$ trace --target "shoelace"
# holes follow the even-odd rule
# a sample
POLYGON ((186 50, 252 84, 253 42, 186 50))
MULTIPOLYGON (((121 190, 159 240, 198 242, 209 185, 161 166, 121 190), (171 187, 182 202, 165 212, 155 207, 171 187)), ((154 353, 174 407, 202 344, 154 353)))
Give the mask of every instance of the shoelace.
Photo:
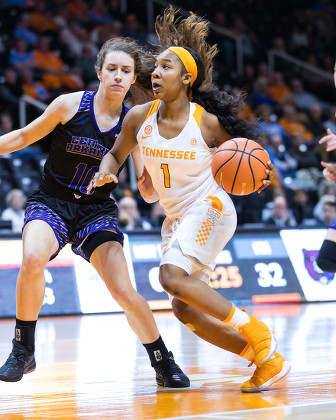
POLYGON ((23 365, 24 365, 26 358, 27 357, 23 354, 17 353, 11 353, 8 358, 6 364, 10 366, 16 365, 14 364, 17 362, 18 362, 23 365))
POLYGON ((166 372, 173 373, 183 373, 182 371, 173 359, 168 358, 167 361, 161 362, 163 364, 160 364, 157 368, 161 374, 168 373, 166 372))

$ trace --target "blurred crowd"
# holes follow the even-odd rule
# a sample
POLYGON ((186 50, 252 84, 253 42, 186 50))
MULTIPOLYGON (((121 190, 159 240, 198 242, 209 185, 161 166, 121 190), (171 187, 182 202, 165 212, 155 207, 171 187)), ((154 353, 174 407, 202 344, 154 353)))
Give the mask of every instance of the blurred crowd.
MULTIPOLYGON (((243 40, 244 74, 237 73, 235 42, 213 30, 210 34, 210 41, 217 43, 219 51, 214 75, 215 81, 233 95, 242 90, 247 94, 242 116, 248 120, 258 118, 260 141, 267 150, 275 167, 275 175, 271 187, 261 193, 243 197, 232 197, 236 205, 239 225, 260 223, 282 227, 302 225, 327 226, 336 215, 336 187, 323 179, 320 161, 336 161, 335 153, 326 151, 318 142, 329 127, 335 133, 336 90, 332 81, 283 60, 275 63, 275 71, 271 73, 267 61, 267 52, 271 49, 289 55, 327 72, 332 76, 335 59, 333 41, 336 35, 336 7, 331 0, 265 2, 261 0, 247 0, 243 2, 228 0, 222 8, 214 8, 212 0, 192 1, 178 1, 182 8, 195 11, 243 40)), ((153 33, 147 31, 145 8, 140 0, 129 0, 124 13, 119 0, 1 0, 0 6, 0 136, 18 127, 19 121, 18 105, 22 95, 26 94, 47 104, 60 94, 84 89, 96 90, 98 82, 94 69, 97 52, 106 39, 124 36, 135 38, 143 45, 155 45, 157 41, 153 33)), ((13 230, 17 229, 17 218, 22 218, 25 199, 38 185, 49 144, 44 139, 24 151, 0 157, 0 207, 2 220, 13 218, 13 230)), ((164 216, 161 205, 148 205, 131 186, 127 167, 121 174, 115 197, 119 204, 121 224, 125 230, 160 228, 164 216)), ((34 119, 40 111, 28 106, 28 119, 34 119)), ((162 8, 154 11, 160 14, 162 8)))

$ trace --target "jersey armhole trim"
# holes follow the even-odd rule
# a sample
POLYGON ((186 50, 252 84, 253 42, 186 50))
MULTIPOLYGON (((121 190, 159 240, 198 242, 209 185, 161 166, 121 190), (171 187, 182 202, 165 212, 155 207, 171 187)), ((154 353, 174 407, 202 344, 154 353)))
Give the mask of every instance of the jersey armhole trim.
POLYGON ((202 114, 204 109, 202 106, 196 103, 196 108, 193 114, 195 120, 199 128, 200 128, 202 114))
POLYGON ((145 121, 152 115, 157 111, 160 101, 161 100, 154 100, 145 119, 145 121))

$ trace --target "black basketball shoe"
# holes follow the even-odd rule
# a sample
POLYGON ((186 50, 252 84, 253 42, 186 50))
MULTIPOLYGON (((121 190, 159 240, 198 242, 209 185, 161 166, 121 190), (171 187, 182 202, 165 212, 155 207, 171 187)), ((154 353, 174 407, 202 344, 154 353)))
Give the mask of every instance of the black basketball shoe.
POLYGON ((164 355, 162 361, 159 362, 154 368, 156 372, 156 381, 158 385, 173 388, 181 388, 190 386, 190 380, 183 372, 175 362, 172 352, 169 352, 168 355, 164 355))
POLYGON ((24 374, 29 373, 35 370, 36 364, 34 354, 30 354, 24 346, 18 343, 13 339, 13 349, 4 365, 0 369, 0 380, 8 382, 15 382, 21 380, 24 374))

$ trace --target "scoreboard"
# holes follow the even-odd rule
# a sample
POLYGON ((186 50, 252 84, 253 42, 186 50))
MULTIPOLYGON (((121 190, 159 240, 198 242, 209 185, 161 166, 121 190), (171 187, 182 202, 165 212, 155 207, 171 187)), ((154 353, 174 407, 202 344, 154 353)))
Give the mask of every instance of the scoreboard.
MULTIPOLYGON (((238 229, 232 239, 216 258, 216 266, 211 277, 210 286, 231 301, 239 305, 268 303, 291 302, 328 301, 336 300, 336 283, 334 273, 322 272, 316 264, 316 257, 326 233, 326 229, 286 229, 282 230, 272 229, 238 229)), ((48 263, 45 269, 46 289, 41 315, 117 312, 123 311, 111 297, 105 285, 90 264, 72 252, 70 246, 66 246, 55 259, 48 263)), ((166 293, 161 287, 158 277, 161 252, 161 240, 159 232, 131 232, 126 235, 124 248, 132 283, 136 289, 149 303, 152 309, 166 309, 171 307, 166 293)), ((0 237, 0 317, 15 317, 15 287, 22 256, 22 243, 19 237, 0 237)))

